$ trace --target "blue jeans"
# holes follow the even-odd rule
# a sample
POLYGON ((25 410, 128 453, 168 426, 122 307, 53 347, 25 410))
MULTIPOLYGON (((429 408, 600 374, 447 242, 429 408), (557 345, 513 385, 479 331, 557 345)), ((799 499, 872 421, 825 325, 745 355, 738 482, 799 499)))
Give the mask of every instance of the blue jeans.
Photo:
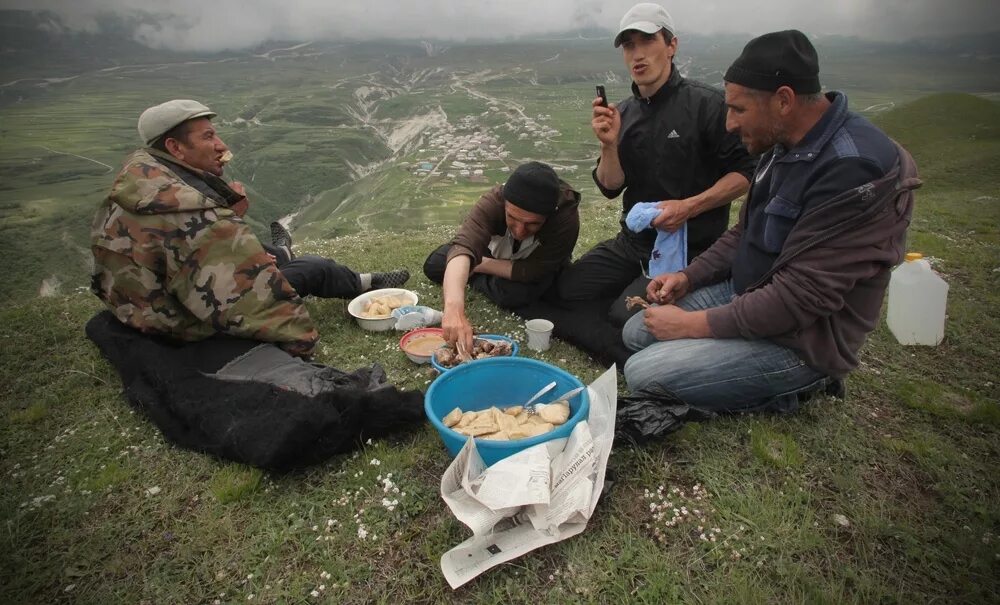
MULTIPOLYGON (((690 405, 717 412, 770 410, 777 411, 792 411, 798 408, 798 394, 818 389, 826 384, 826 377, 804 363, 792 350, 765 339, 684 339, 660 341, 646 330, 643 313, 630 318, 622 332, 625 346, 636 353, 630 357, 624 368, 624 374, 631 393, 669 391, 690 405)), ((730 280, 690 292, 677 305, 686 310, 703 310, 727 304, 736 296, 730 280)))

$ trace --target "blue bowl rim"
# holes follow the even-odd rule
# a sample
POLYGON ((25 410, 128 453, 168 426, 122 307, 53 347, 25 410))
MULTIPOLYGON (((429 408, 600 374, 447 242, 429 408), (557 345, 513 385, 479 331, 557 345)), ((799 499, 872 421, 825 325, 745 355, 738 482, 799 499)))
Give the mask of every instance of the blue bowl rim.
MULTIPOLYGON (((505 357, 517 357, 519 350, 518 342, 512 338, 504 335, 496 334, 475 334, 473 338, 481 338, 493 340, 501 340, 506 341, 512 344, 512 351, 511 355, 505 357)), ((433 352, 430 356, 431 365, 441 374, 445 373, 460 366, 472 362, 466 362, 452 368, 447 368, 439 364, 436 360, 436 356, 433 352)), ((481 360, 473 360, 476 361, 483 361, 481 360)))
MULTIPOLYGON (((519 449, 524 449, 553 439, 552 433, 569 424, 579 415, 584 415, 575 421, 577 423, 589 417, 590 408, 589 391, 586 389, 577 395, 582 398, 580 407, 564 424, 547 433, 533 437, 512 441, 504 441, 486 440, 474 437, 477 449, 484 449, 488 450, 509 448, 516 443, 519 449)), ((581 386, 587 386, 580 379, 559 366, 542 361, 526 357, 505 356, 476 360, 464 363, 451 369, 472 368, 483 363, 492 363, 505 362, 512 359, 517 359, 517 363, 526 363, 530 365, 538 365, 556 369, 564 373, 581 386)), ((444 425, 441 419, 433 413, 430 407, 430 395, 439 381, 435 380, 425 394, 424 407, 425 415, 431 423, 440 433, 444 433, 460 440, 464 443, 468 437, 444 425)))

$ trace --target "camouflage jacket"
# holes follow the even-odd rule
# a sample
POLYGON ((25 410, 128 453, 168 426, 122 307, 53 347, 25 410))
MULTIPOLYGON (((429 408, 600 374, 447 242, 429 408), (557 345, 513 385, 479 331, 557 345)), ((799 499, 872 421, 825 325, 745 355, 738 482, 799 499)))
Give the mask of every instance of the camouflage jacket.
POLYGON ((216 176, 182 164, 156 150, 142 148, 129 156, 97 213, 90 232, 94 263, 91 290, 111 308, 120 321, 145 333, 162 335, 185 341, 199 341, 217 333, 274 343, 297 356, 311 354, 319 335, 302 300, 275 265, 249 227, 228 205, 242 197, 216 176))

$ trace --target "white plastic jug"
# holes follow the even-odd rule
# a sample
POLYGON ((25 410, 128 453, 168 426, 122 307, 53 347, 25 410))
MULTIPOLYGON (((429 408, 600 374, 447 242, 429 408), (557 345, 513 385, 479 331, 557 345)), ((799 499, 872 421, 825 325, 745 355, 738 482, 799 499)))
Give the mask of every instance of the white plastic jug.
POLYGON ((905 345, 937 345, 943 340, 947 297, 949 286, 930 266, 920 253, 907 253, 905 261, 892 271, 888 291, 888 326, 899 343, 905 345))

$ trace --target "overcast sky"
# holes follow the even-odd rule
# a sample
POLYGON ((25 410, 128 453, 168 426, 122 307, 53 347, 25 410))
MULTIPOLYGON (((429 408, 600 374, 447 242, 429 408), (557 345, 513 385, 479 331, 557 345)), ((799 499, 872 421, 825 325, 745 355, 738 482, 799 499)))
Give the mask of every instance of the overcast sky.
MULTIPOLYGON (((158 15, 135 29, 135 39, 150 46, 189 50, 241 49, 269 39, 302 40, 353 38, 416 38, 439 39, 497 38, 563 31, 590 26, 617 28, 620 18, 635 0, 147 0, 0 0, 3 8, 53 10, 74 28, 94 29, 97 14, 110 12, 126 18, 141 13, 158 15)), ((680 38, 686 33, 735 32, 757 34, 778 29, 797 28, 812 34, 839 34, 897 40, 1000 29, 1000 0, 829 0, 825 2, 802 0, 677 0, 662 3, 673 16, 680 38)))

